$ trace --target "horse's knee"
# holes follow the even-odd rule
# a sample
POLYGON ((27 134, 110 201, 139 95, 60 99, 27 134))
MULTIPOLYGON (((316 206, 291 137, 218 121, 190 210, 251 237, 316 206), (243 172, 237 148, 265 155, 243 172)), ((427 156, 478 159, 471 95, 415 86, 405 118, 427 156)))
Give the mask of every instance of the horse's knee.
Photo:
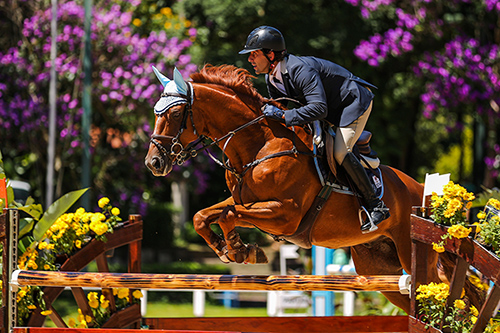
POLYGON ((196 232, 200 235, 202 235, 206 233, 208 228, 208 230, 210 230, 207 221, 206 217, 199 213, 196 213, 194 217, 193 218, 193 225, 196 232))

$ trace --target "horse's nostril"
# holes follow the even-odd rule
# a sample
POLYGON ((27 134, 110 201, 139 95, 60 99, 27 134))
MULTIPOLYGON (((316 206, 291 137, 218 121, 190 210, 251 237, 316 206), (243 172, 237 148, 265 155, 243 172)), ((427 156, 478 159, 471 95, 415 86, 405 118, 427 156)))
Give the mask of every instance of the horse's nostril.
POLYGON ((161 162, 159 158, 157 157, 153 157, 151 163, 152 166, 156 169, 162 168, 161 167, 161 162))

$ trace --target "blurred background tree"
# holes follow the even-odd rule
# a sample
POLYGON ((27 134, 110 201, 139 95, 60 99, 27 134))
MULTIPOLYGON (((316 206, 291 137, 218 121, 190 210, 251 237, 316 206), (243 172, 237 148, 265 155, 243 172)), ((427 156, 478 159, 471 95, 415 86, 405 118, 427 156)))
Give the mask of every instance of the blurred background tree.
MULTIPOLYGON (((276 26, 285 36, 288 52, 300 55, 313 55, 334 61, 378 86, 374 109, 367 127, 374 133, 373 146, 379 152, 383 162, 401 169, 422 181, 426 172, 452 173, 452 179, 478 190, 480 185, 491 187, 498 184, 498 171, 500 167, 500 147, 498 143, 498 109, 500 84, 498 78, 500 56, 498 48, 500 41, 499 16, 500 6, 498 0, 409 1, 353 0, 338 1, 308 0, 289 2, 255 0, 242 3, 230 0, 222 1, 182 0, 175 3, 175 7, 200 27, 200 41, 203 45, 193 58, 215 63, 232 63, 250 69, 245 57, 237 54, 244 44, 248 33, 260 24, 276 26)), ((263 78, 259 77, 257 85, 262 93, 266 94, 263 78)))

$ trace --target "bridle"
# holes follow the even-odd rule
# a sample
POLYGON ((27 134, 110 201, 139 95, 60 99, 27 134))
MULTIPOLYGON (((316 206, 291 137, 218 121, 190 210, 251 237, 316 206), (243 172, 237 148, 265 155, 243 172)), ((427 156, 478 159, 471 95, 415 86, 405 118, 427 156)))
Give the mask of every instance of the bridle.
MULTIPOLYGON (((169 156, 173 164, 182 165, 188 160, 197 156, 202 151, 207 150, 208 155, 220 166, 230 172, 237 178, 240 184, 244 176, 249 169, 268 159, 286 155, 299 153, 314 156, 313 152, 302 152, 298 151, 293 140, 293 148, 289 150, 274 153, 244 165, 242 172, 237 172, 226 157, 225 151, 228 144, 232 137, 238 132, 246 128, 263 120, 265 116, 261 115, 219 138, 213 140, 203 135, 198 135, 193 118, 193 111, 192 107, 194 92, 192 85, 188 82, 187 94, 163 92, 160 97, 179 97, 183 99, 179 104, 186 104, 183 114, 181 125, 178 132, 175 136, 152 134, 150 140, 160 152, 166 161, 169 156), (189 116, 194 130, 194 134, 199 137, 184 147, 180 141, 180 136, 187 127, 187 120, 189 116), (213 156, 207 149, 217 144, 227 139, 222 150, 222 161, 213 156), (171 140, 171 147, 165 147, 162 142, 164 140, 171 140), (195 147, 204 142, 200 148, 195 147), (204 143, 210 141, 210 143, 204 143)), ((283 98, 296 102, 294 99, 283 98)))
POLYGON ((179 140, 180 136, 187 127, 187 120, 189 115, 194 129, 194 133, 197 134, 193 119, 192 104, 192 87, 190 83, 188 84, 187 94, 176 93, 168 92, 170 93, 163 92, 160 97, 179 97, 184 100, 177 104, 186 104, 185 110, 183 113, 183 117, 181 121, 181 125, 178 133, 174 136, 155 134, 151 134, 150 142, 155 145, 162 155, 166 160, 169 156, 174 164, 182 165, 186 160, 197 155, 197 151, 190 150, 190 148, 194 147, 201 141, 200 136, 195 142, 191 143, 185 148, 179 140), (171 146, 167 149, 162 142, 164 140, 171 140, 171 146))

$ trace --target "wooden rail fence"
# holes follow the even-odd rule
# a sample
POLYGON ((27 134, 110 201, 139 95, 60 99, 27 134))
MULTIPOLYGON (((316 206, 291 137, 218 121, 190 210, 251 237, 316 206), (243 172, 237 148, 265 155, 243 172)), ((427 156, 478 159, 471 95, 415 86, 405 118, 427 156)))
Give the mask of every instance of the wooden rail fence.
POLYGON ((239 290, 290 291, 294 290, 311 291, 400 291, 400 280, 403 284, 402 289, 410 277, 406 276, 390 276, 328 275, 324 276, 308 275, 285 276, 271 275, 209 275, 167 274, 121 273, 99 273, 77 272, 43 271, 28 271, 16 270, 12 276, 11 284, 22 286, 57 286, 80 287, 115 288, 146 289, 172 289, 239 290))

